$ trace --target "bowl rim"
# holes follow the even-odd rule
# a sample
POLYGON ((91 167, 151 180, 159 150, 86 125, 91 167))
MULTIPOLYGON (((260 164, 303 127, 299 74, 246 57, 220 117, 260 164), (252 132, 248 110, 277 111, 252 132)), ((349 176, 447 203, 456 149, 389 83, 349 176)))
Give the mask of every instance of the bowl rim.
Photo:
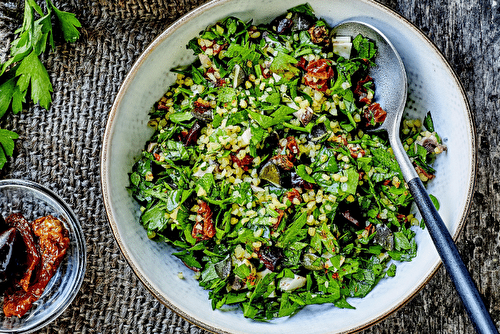
MULTIPOLYGON (((132 270, 149 292, 159 301, 190 323, 212 332, 226 333, 226 331, 213 327, 194 318, 184 312, 168 300, 162 297, 160 293, 151 285, 124 248, 122 239, 118 232, 118 223, 112 215, 111 202, 108 179, 108 159, 111 134, 120 101, 123 97, 131 82, 137 74, 138 70, 152 51, 157 47, 168 37, 183 26, 188 21, 215 7, 231 2, 233 0, 212 0, 188 12, 168 26, 158 35, 152 41, 136 60, 130 69, 122 83, 116 96, 109 114, 103 138, 101 152, 101 187, 107 218, 115 239, 120 250, 132 270)), ((386 5, 379 3, 374 0, 357 0, 364 3, 377 8, 405 24, 412 31, 426 42, 436 53, 449 71, 464 100, 469 123, 471 139, 471 176, 469 182, 470 186, 467 193, 464 212, 460 218, 455 233, 451 236, 455 242, 459 236, 471 211, 473 195, 475 191, 477 178, 477 131, 475 127, 475 117, 472 112, 466 91, 456 72, 434 42, 420 29, 408 19, 386 5)), ((384 311, 378 316, 367 322, 342 333, 352 333, 366 329, 383 320, 406 304, 419 293, 436 273, 443 263, 439 258, 433 269, 412 292, 407 298, 401 300, 391 308, 384 311)))
POLYGON ((57 194, 53 191, 42 185, 33 181, 18 179, 5 179, 0 181, 0 189, 6 187, 20 187, 25 188, 39 192, 55 201, 56 203, 69 218, 67 224, 71 224, 74 230, 72 236, 81 251, 81 256, 77 257, 80 259, 79 274, 76 275, 76 280, 73 281, 71 293, 66 297, 63 304, 56 311, 45 318, 41 319, 30 326, 26 328, 22 328, 14 330, 4 330, 0 329, 0 333, 31 333, 41 329, 59 317, 71 304, 80 290, 82 285, 86 270, 87 262, 87 257, 86 242, 84 236, 83 230, 76 215, 68 204, 57 194))

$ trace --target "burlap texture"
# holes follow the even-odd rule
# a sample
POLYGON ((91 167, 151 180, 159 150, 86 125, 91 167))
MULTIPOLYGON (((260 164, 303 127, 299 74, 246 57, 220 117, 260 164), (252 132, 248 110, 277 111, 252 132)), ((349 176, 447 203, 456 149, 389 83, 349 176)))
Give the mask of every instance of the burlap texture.
MULTIPOLYGON (((47 186, 61 196, 74 210, 83 227, 87 244, 88 266, 81 290, 72 304, 61 317, 40 332, 56 333, 203 333, 200 329, 190 324, 157 301, 143 286, 128 266, 115 242, 107 220, 100 189, 100 151, 107 118, 116 94, 124 78, 139 55, 156 36, 180 16, 200 5, 203 1, 156 1, 130 0, 123 1, 85 0, 81 1, 53 1, 59 8, 75 13, 82 24, 81 37, 75 44, 66 44, 57 38, 57 49, 44 58, 54 88, 53 103, 48 111, 36 106, 28 105, 26 110, 16 116, 9 115, 3 120, 1 127, 17 132, 20 136, 16 143, 15 154, 1 173, 1 178, 13 178, 33 180, 47 186)), ((13 33, 22 23, 23 1, 0 1, 0 60, 5 61, 9 42, 15 37, 13 33)))

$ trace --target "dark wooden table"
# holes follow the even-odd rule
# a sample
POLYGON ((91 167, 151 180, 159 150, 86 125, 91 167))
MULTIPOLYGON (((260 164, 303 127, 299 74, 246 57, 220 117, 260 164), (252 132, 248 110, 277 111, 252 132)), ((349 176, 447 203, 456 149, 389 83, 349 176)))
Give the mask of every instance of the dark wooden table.
MULTIPOLYGON (((64 0, 54 2, 63 9, 74 12, 82 22, 82 36, 77 43, 70 45, 59 43, 56 51, 45 58, 54 88, 54 103, 48 112, 37 106, 30 106, 20 115, 8 115, 0 125, 20 134, 15 154, 0 174, 0 178, 18 178, 36 181, 52 188, 72 206, 83 225, 88 247, 88 269, 82 288, 74 302, 62 316, 40 332, 56 333, 204 333, 201 329, 187 322, 162 305, 149 294, 131 271, 115 243, 108 225, 100 191, 99 158, 102 137, 109 110, 122 81, 135 60, 153 38, 183 14, 205 2, 196 0, 64 0)), ((463 84, 475 118, 478 142, 478 170, 476 190, 468 220, 457 241, 458 248, 496 323, 500 328, 500 272, 499 268, 500 236, 500 197, 499 193, 500 151, 499 143, 500 105, 499 101, 500 69, 500 5, 494 0, 380 0, 384 4, 405 17, 423 31, 437 46, 448 60, 463 84)), ((407 305, 362 333, 475 333, 444 268, 440 268, 427 285, 407 305)), ((18 0, 0 0, 0 61, 5 60, 12 33, 22 22, 22 6, 18 0)))

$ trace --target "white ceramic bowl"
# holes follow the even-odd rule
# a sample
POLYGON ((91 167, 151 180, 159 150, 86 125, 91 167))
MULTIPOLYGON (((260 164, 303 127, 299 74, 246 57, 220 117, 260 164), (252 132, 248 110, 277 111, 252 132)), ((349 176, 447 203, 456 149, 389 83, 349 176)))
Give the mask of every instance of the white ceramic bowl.
MULTIPOLYGON (((108 217, 114 234, 124 255, 134 271, 155 297, 186 319, 210 331, 234 333, 336 333, 360 330, 382 319, 401 306, 419 291, 432 276, 440 264, 440 259, 427 232, 417 228, 418 255, 412 262, 399 264, 396 277, 382 280, 366 298, 349 300, 356 310, 339 309, 329 305, 308 306, 293 317, 263 323, 245 319, 240 310, 212 311, 207 292, 199 287, 189 270, 171 254, 173 250, 169 246, 150 241, 140 223, 138 206, 127 191, 128 176, 134 161, 151 135, 146 126, 149 110, 175 80, 175 75, 169 71, 173 66, 189 64, 193 59, 192 52, 184 47, 188 41, 209 25, 231 14, 245 20, 254 18, 256 23, 264 23, 305 0, 279 1, 257 0, 221 0, 208 3, 183 17, 158 36, 137 61, 126 78, 117 96, 110 114, 104 138, 102 154, 102 189, 108 217), (177 272, 183 272, 186 279, 178 279, 177 272)), ((406 111, 413 116, 423 117, 427 112, 431 111, 437 131, 444 139, 449 151, 439 157, 436 166, 437 178, 430 183, 428 191, 439 198, 441 205, 440 214, 453 236, 457 235, 465 221, 471 201, 475 179, 476 159, 475 132, 471 113, 462 87, 449 65, 433 44, 414 26, 397 14, 382 5, 370 0, 309 0, 318 17, 325 19, 332 27, 341 21, 352 18, 370 23, 384 33, 398 50, 406 67, 409 83, 409 95, 406 111)))

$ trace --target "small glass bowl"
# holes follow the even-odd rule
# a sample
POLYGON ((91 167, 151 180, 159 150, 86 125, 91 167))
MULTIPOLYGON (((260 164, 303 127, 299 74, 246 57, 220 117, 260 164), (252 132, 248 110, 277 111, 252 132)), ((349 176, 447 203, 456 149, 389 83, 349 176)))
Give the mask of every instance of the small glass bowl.
POLYGON ((35 302, 30 310, 22 318, 14 317, 6 318, 3 313, 3 292, 0 292, 0 333, 28 333, 38 330, 54 320, 63 313, 77 295, 84 277, 86 265, 86 249, 84 236, 79 221, 73 212, 63 200, 53 192, 34 182, 22 180, 0 180, 0 213, 4 218, 13 213, 21 213, 29 222, 44 216, 52 215, 58 218, 68 230, 70 242, 67 252, 56 273, 49 282, 39 300, 35 302))

